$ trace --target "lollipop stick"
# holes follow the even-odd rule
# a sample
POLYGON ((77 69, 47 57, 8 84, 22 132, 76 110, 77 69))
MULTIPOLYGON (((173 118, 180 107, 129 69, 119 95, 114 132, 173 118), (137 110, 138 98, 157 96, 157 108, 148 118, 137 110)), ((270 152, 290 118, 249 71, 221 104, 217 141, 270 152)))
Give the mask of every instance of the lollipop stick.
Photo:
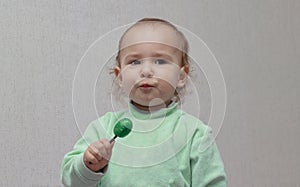
POLYGON ((117 135, 116 135, 108 142, 112 143, 117 137, 117 135))

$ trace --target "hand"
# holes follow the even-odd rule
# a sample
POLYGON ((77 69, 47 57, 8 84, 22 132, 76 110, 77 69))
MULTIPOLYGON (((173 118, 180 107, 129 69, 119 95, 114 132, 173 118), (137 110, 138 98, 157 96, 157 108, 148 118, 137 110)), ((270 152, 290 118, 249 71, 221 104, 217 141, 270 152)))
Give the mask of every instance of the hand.
POLYGON ((114 142, 110 143, 109 140, 105 139, 102 139, 102 140, 92 143, 86 150, 83 157, 85 165, 91 170, 95 172, 96 172, 105 167, 108 163, 112 153, 112 149, 114 144, 114 142))

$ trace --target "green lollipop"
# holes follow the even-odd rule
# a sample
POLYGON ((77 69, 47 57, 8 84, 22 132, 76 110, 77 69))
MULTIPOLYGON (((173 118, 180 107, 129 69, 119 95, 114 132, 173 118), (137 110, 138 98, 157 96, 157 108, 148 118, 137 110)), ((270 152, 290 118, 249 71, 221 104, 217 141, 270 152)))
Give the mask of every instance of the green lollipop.
MULTIPOLYGON (((127 118, 122 118, 124 119, 119 120, 116 124, 114 128, 114 133, 115 135, 110 141, 111 144, 117 137, 121 137, 122 138, 126 136, 131 132, 132 126, 132 122, 131 120, 127 118)), ((89 164, 92 164, 92 162, 89 162, 89 164)))
POLYGON ((133 124, 132 126, 132 122, 131 120, 127 118, 122 118, 124 119, 119 120, 116 124, 114 128, 114 133, 115 135, 110 141, 111 144, 115 139, 115 138, 120 137, 122 138, 128 135, 131 131, 133 124))

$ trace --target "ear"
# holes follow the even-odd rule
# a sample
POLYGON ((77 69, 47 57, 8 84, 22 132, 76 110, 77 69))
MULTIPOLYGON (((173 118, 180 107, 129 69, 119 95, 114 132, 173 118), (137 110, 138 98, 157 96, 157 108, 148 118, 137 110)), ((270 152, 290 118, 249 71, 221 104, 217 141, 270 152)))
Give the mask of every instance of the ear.
POLYGON ((180 73, 178 82, 177 87, 180 88, 185 87, 183 86, 187 83, 186 82, 188 75, 189 71, 189 67, 188 65, 184 65, 184 66, 180 68, 180 73))
POLYGON ((121 71, 120 67, 116 66, 115 68, 114 66, 114 76, 115 74, 117 81, 118 79, 119 86, 122 87, 122 80, 121 71))

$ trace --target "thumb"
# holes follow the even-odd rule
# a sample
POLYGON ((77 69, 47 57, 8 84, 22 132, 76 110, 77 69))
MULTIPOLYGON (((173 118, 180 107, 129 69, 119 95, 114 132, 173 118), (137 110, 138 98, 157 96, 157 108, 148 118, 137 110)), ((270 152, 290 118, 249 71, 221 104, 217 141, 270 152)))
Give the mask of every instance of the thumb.
POLYGON ((112 149, 114 147, 115 143, 115 141, 112 141, 114 142, 110 143, 110 148, 112 149))

